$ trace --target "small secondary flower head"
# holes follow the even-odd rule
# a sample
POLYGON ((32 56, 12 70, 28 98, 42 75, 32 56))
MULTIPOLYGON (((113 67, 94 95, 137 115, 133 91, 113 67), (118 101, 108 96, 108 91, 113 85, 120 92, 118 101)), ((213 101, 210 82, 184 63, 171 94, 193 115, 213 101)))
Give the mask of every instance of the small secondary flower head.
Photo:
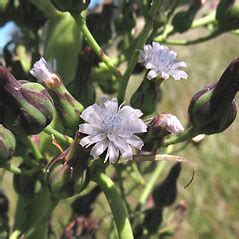
POLYGON ((30 70, 30 74, 34 76, 38 81, 39 83, 43 83, 50 89, 57 87, 61 82, 60 78, 53 72, 56 72, 56 61, 54 60, 51 62, 47 62, 42 56, 39 61, 38 61, 34 64, 32 69, 30 70))
POLYGON ((168 47, 159 44, 159 43, 154 42, 153 41, 152 46, 149 44, 144 46, 143 50, 140 50, 140 54, 138 62, 143 64, 146 68, 150 70, 147 76, 148 79, 150 80, 157 77, 158 76, 162 77, 164 79, 168 79, 171 75, 175 80, 179 80, 182 78, 187 79, 187 73, 181 70, 178 69, 181 67, 186 67, 186 63, 178 60, 176 59, 177 53, 173 51, 168 49, 168 47))
POLYGON ((185 129, 184 128, 178 118, 174 115, 169 113, 164 112, 162 113, 161 113, 157 116, 153 118, 149 125, 150 128, 153 129, 156 135, 161 133, 166 134, 172 133, 176 134, 181 132, 185 129))
POLYGON ((161 125, 161 127, 164 127, 167 131, 171 133, 175 133, 175 134, 183 131, 184 129, 184 128, 178 118, 174 115, 167 113, 161 113, 159 117, 161 125))
POLYGON ((88 123, 81 124, 79 127, 79 131, 84 134, 88 135, 81 140, 80 143, 83 147, 88 147, 95 144, 91 149, 90 154, 96 158, 97 158, 107 149, 105 160, 111 163, 115 163, 119 157, 120 152, 123 158, 125 158, 127 161, 132 159, 133 154, 131 146, 132 146, 138 149, 142 148, 144 144, 142 140, 134 134, 145 132, 147 127, 141 119, 139 119, 143 114, 139 109, 135 109, 129 106, 118 106, 118 102, 116 98, 110 100, 106 97, 102 97, 100 105, 95 104, 86 108, 81 114, 81 118, 85 120, 88 123))

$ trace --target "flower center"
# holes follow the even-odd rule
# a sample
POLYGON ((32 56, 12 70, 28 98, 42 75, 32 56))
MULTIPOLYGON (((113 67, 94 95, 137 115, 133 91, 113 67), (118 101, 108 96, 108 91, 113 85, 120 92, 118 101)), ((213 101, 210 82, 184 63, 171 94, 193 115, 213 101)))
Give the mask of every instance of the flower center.
POLYGON ((110 132, 114 131, 120 127, 121 120, 119 115, 117 114, 119 113, 108 113, 104 119, 103 126, 103 127, 105 131, 110 132))

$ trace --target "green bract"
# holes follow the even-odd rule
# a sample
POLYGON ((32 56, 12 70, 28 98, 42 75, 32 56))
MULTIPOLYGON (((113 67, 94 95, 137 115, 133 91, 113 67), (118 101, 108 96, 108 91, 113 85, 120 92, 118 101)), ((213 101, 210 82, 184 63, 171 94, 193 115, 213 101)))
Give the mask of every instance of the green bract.
POLYGON ((0 125, 0 164, 2 164, 9 160, 12 157, 15 150, 16 143, 15 138, 11 131, 7 129, 1 124, 0 125))

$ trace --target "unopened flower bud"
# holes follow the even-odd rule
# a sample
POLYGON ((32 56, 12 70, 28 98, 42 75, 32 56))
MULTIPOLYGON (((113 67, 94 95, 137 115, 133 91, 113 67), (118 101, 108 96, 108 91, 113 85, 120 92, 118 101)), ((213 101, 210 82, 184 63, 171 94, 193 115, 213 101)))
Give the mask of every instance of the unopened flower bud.
POLYGON ((75 201, 71 204, 72 212, 74 212, 74 214, 81 216, 89 216, 90 214, 93 210, 93 205, 101 191, 102 191, 100 187, 97 184, 91 191, 86 194, 75 199, 75 201))
POLYGON ((152 193, 152 195, 154 202, 156 206, 161 208, 164 207, 169 206, 174 203, 175 200, 177 195, 177 180, 180 174, 181 169, 181 165, 180 163, 176 163, 171 169, 168 175, 164 181, 155 187, 152 193))
POLYGON ((58 75, 54 73, 56 67, 46 62, 44 58, 42 58, 36 62, 30 72, 33 76, 37 78, 39 82, 44 84, 45 87, 51 91, 54 99, 54 102, 59 113, 60 118, 64 126, 74 129, 79 125, 80 121, 80 115, 84 108, 69 92, 65 87, 61 79, 58 75))
POLYGON ((11 131, 7 129, 0 124, 0 165, 5 163, 7 161, 12 157, 15 150, 16 143, 15 138, 11 131))
POLYGON ((234 0, 221 0, 219 4, 218 5, 216 15, 216 19, 218 23, 219 27, 222 31, 226 31, 234 29, 237 29, 239 25, 239 3, 234 0))
POLYGON ((72 13, 79 13, 87 8, 90 3, 90 0, 57 0, 51 0, 52 3, 57 9, 58 10, 63 12, 68 11, 72 13))
POLYGON ((148 126, 148 128, 146 136, 144 140, 145 144, 143 148, 143 150, 148 151, 154 151, 158 149, 162 144, 165 136, 166 136, 172 133, 175 134, 183 131, 184 129, 181 123, 177 117, 176 116, 169 113, 163 112, 157 116, 152 119, 148 126))
POLYGON ((150 235, 155 234, 158 230, 163 220, 163 212, 162 208, 149 208, 145 213, 144 223, 143 224, 144 226, 147 230, 150 235))
POLYGON ((150 80, 143 80, 143 81, 139 87, 135 92, 132 97, 130 103, 132 107, 140 109, 144 114, 144 115, 148 115, 153 113, 155 110, 156 104, 160 101, 161 97, 161 91, 159 87, 159 82, 156 80, 148 81, 150 80))
MULTIPOLYGON (((15 192, 19 194, 20 195, 29 195, 33 196, 35 191, 36 181, 37 181, 35 175, 34 176, 20 175, 14 174, 13 179, 13 185, 15 192)), ((28 165, 23 162, 19 167, 20 169, 27 170, 31 169, 28 165)))
POLYGON ((87 166, 87 157, 86 159, 79 154, 84 154, 79 148, 79 142, 77 138, 71 146, 62 153, 51 161, 47 169, 46 179, 46 183, 54 198, 61 199, 73 196, 74 194, 79 193, 86 187, 89 182, 89 174, 87 166))
POLYGON ((173 19, 172 22, 172 24, 175 30, 181 33, 186 31, 190 28, 195 17, 197 13, 201 6, 201 1, 194 1, 188 8, 186 11, 182 11, 176 14, 173 19))
POLYGON ((237 110, 234 98, 239 88, 239 60, 237 57, 226 69, 219 80, 216 84, 212 84, 205 87, 194 95, 189 106, 188 110, 191 124, 194 130, 199 134, 206 134, 208 135, 222 132, 229 127, 236 118, 237 110))
POLYGON ((114 76, 112 75, 107 78, 99 79, 99 85, 102 91, 107 94, 113 94, 117 92, 118 88, 118 82, 114 76))
POLYGON ((3 125, 10 129, 17 135, 31 135, 40 133, 51 121, 53 117, 53 113, 54 107, 52 99, 43 86, 37 83, 28 82, 24 83, 17 81, 11 73, 4 67, 0 66, 0 86, 1 100, 4 104, 4 116, 3 125))

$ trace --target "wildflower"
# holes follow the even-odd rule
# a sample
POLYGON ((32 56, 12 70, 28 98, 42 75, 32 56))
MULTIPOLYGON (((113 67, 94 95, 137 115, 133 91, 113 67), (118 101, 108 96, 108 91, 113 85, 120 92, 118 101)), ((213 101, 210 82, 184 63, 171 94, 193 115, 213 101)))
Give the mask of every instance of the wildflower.
POLYGON ((34 64, 32 69, 30 70, 30 74, 34 76, 38 81, 39 83, 43 83, 47 88, 51 89, 56 87, 56 85, 60 84, 61 80, 60 79, 54 72, 56 72, 56 61, 54 60, 51 62, 47 62, 42 56, 39 61, 38 61, 34 64))
POLYGON ((88 135, 81 140, 80 143, 83 147, 88 147, 95 144, 91 149, 90 154, 96 158, 97 158, 107 149, 106 157, 104 162, 108 161, 115 164, 121 152, 123 159, 124 157, 127 161, 132 159, 133 152, 131 146, 132 146, 140 150, 143 146, 143 141, 137 136, 135 134, 143 132, 146 132, 146 126, 143 121, 139 118, 144 114, 139 110, 133 108, 129 106, 118 106, 118 102, 116 98, 110 100, 106 97, 102 97, 101 100, 102 101, 100 105, 96 104, 88 107, 82 112, 81 117, 88 123, 81 124, 79 127, 79 131, 84 134, 88 135))
POLYGON ((186 63, 181 61, 176 60, 177 53, 173 51, 168 49, 168 47, 158 44, 160 43, 153 42, 152 45, 145 45, 143 49, 144 50, 140 50, 140 56, 138 62, 143 64, 146 68, 150 70, 148 74, 147 73, 147 78, 150 80, 157 77, 158 76, 162 77, 163 79, 167 79, 171 76, 176 80, 180 80, 180 78, 188 79, 187 78, 187 73, 183 71, 178 69, 180 67, 186 67, 186 63))
POLYGON ((169 113, 164 112, 162 113, 152 119, 148 126, 147 134, 145 140, 144 138, 145 145, 143 149, 143 150, 147 151, 151 151, 153 152, 158 150, 161 146, 164 140, 165 136, 166 136, 172 133, 175 134, 182 132, 184 129, 181 123, 177 117, 176 116, 169 113))

